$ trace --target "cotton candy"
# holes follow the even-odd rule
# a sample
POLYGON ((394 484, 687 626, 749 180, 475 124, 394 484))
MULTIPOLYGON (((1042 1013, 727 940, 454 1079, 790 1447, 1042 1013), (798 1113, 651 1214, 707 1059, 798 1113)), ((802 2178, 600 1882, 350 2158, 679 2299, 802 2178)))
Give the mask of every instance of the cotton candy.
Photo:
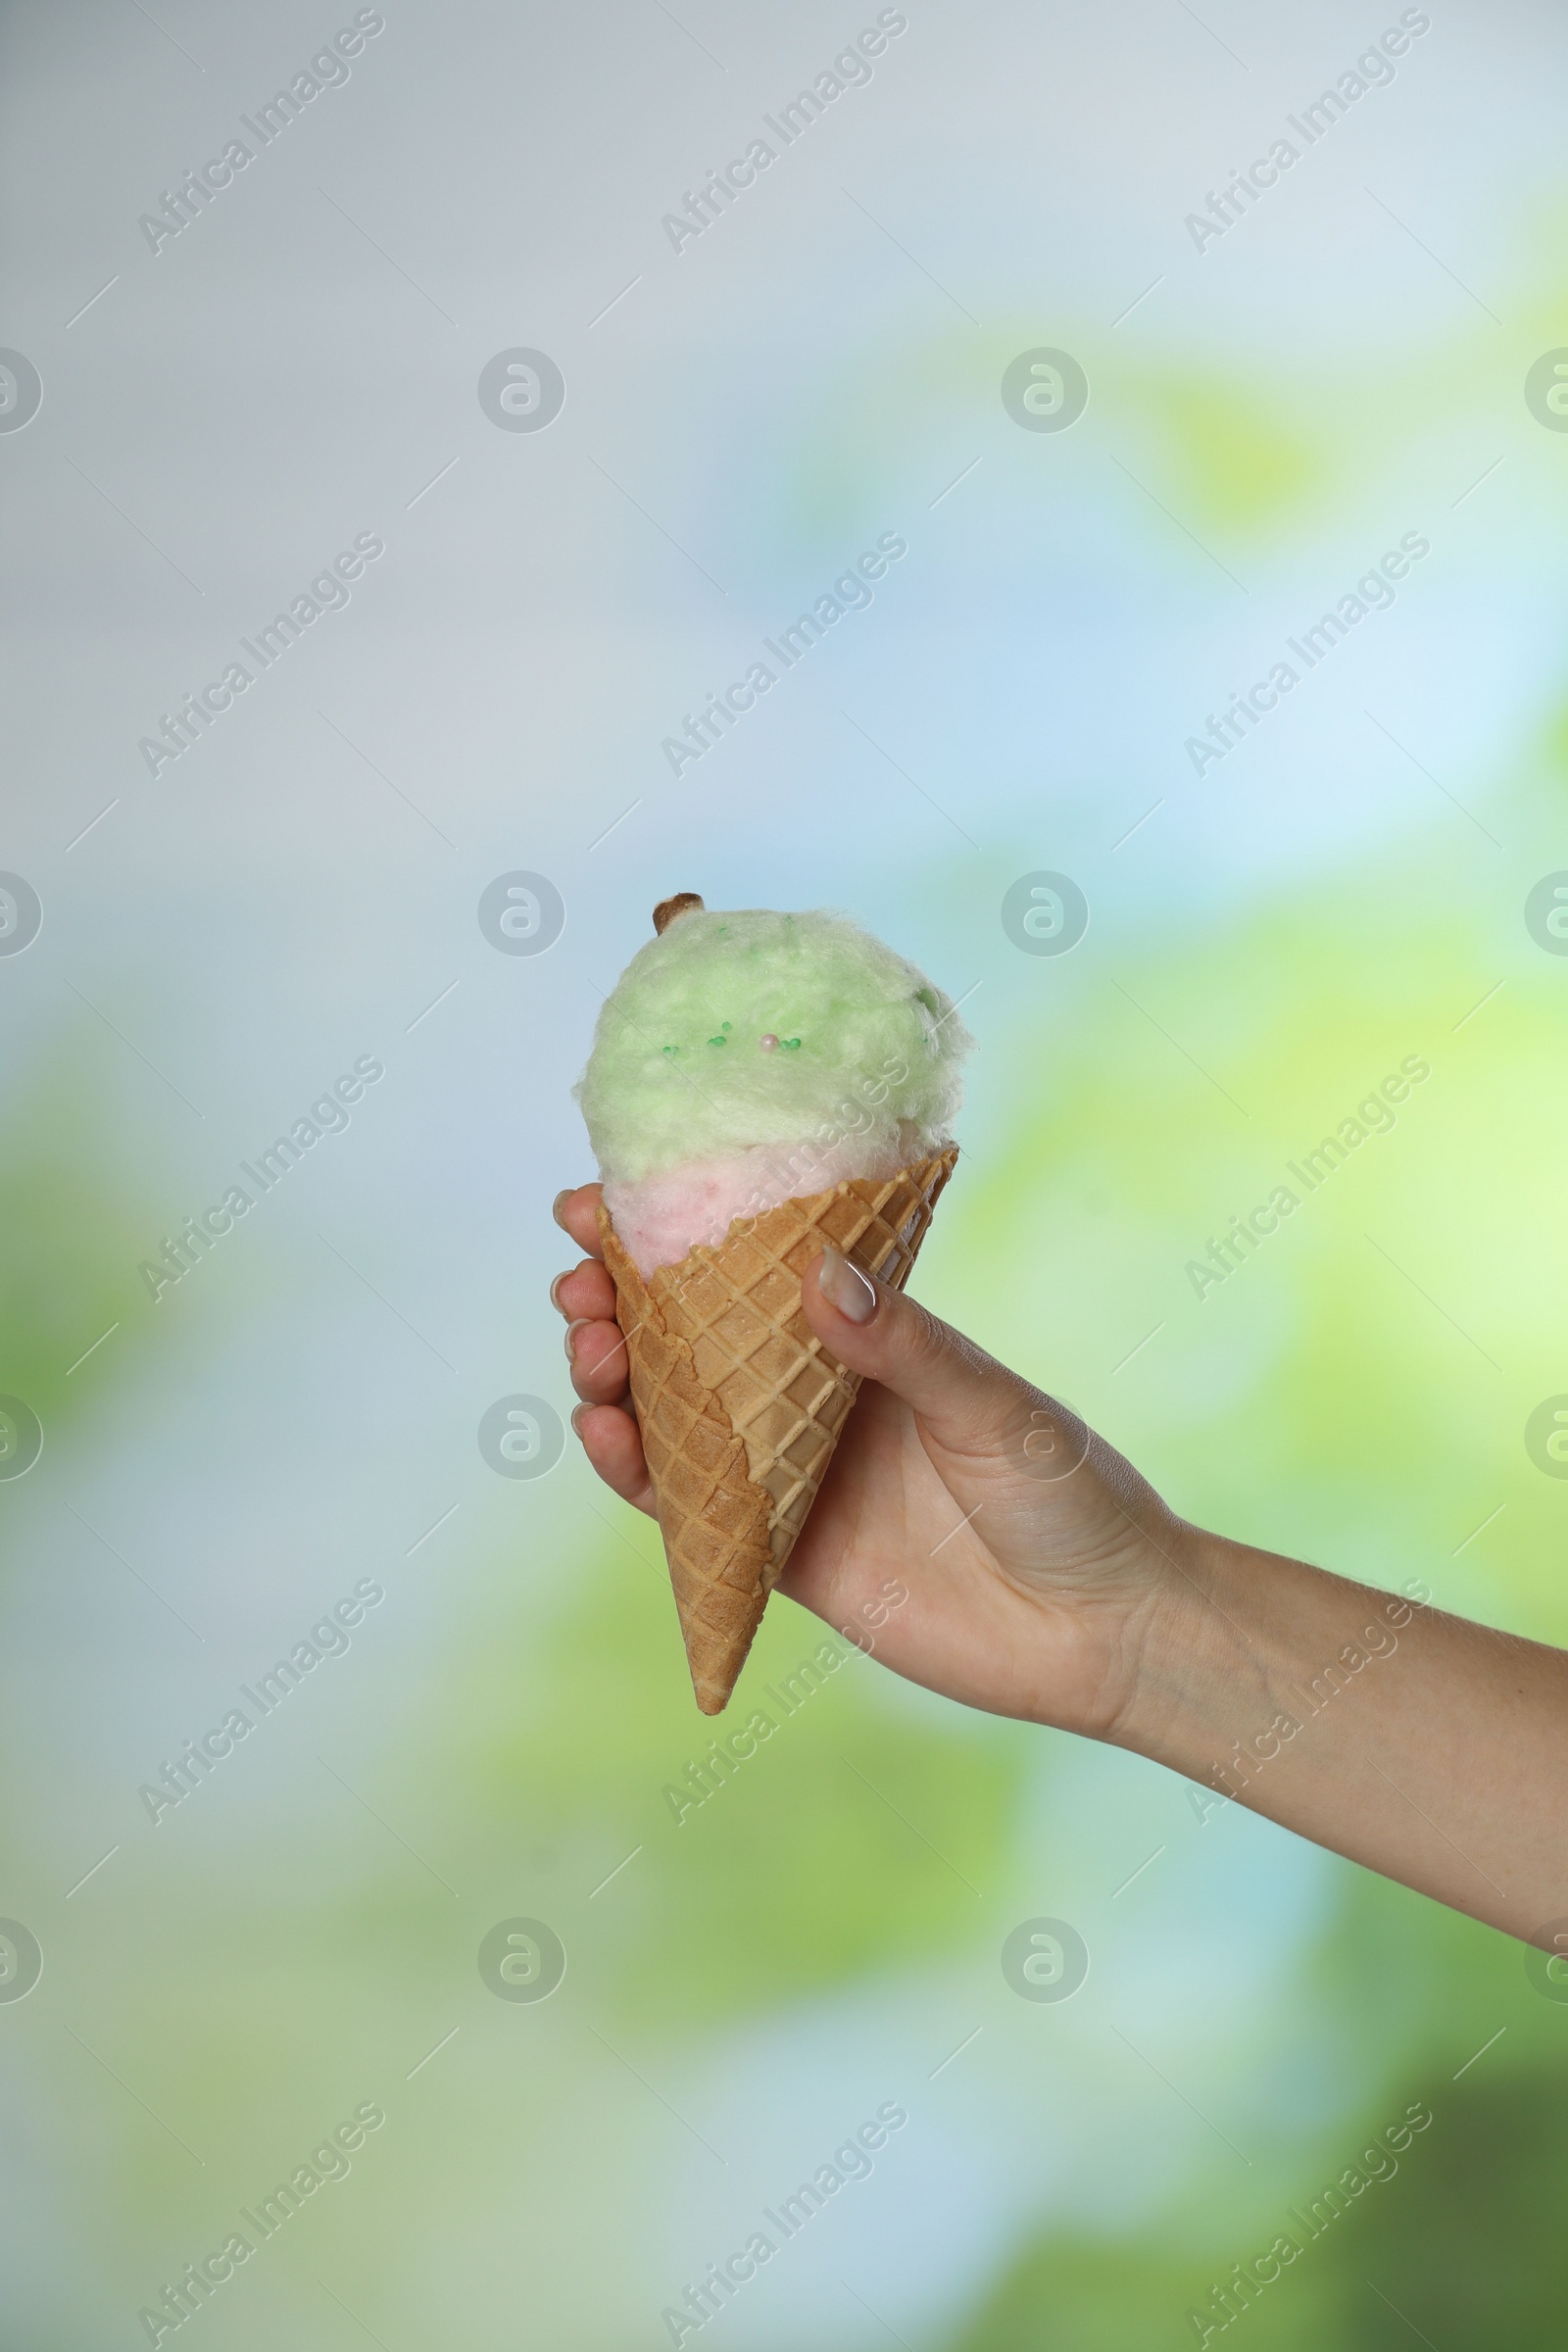
POLYGON ((679 1259, 694 1243, 721 1241, 731 1220, 854 1176, 887 1175, 945 1146, 961 1098, 961 1063, 974 1043, 949 999, 910 962, 838 913, 698 910, 681 913, 636 955, 601 1010, 589 1062, 576 1091, 604 1181, 606 1202, 643 1276, 679 1259))

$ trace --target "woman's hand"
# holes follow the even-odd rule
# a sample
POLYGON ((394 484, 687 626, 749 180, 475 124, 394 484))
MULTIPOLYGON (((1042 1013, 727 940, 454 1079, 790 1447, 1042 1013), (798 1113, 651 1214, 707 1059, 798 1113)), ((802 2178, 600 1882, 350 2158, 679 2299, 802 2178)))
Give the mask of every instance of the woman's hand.
MULTIPOLYGON (((829 1250, 807 1271, 802 1296, 813 1331, 864 1382, 780 1588, 898 1672, 968 1705, 1069 1729, 1138 1750, 1302 1835, 1554 1953, 1568 1954, 1568 1655, 1203 1532, 1176 1518, 1130 1466, 1071 1413, 931 1315, 829 1250)), ((572 1422, 596 1470, 626 1500, 653 1510, 609 1273, 598 1259, 597 1186, 561 1195, 557 1218, 593 1256, 554 1284, 579 1396, 572 1422)))
MULTIPOLYGON (((865 1379, 779 1589, 904 1675, 969 1705, 1116 1740, 1130 1717, 1148 1630, 1172 1585, 1186 1582, 1179 1558, 1186 1531, 1130 1465, 1068 1411, 918 1305, 829 1250, 808 1270, 802 1293, 808 1321, 837 1358, 865 1379)), ((554 1284, 551 1298, 568 1320, 567 1348, 580 1403, 571 1419, 594 1469, 618 1494, 649 1513, 654 1502, 628 1393, 627 1356, 614 1317, 614 1288, 599 1254, 598 1186, 562 1194, 556 1219, 592 1256, 554 1284)))

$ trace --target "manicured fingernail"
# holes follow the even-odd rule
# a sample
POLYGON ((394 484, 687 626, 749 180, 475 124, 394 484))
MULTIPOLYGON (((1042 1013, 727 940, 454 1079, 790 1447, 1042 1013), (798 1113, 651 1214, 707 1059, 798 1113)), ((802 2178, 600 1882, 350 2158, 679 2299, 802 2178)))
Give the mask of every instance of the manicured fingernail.
POLYGON ((564 1336, 564 1351, 568 1364, 573 1364, 576 1336, 589 1322, 591 1318, 577 1318, 568 1323, 564 1336))
POLYGON ((572 1188, 564 1188, 557 1195, 552 1206, 552 1218, 564 1231, 567 1230, 562 1215, 563 1203, 571 1198, 572 1188))
POLYGON ((847 1319, 857 1324, 868 1323, 877 1309, 877 1293, 865 1275, 830 1244, 825 1243, 819 1263, 819 1286, 824 1296, 847 1319))

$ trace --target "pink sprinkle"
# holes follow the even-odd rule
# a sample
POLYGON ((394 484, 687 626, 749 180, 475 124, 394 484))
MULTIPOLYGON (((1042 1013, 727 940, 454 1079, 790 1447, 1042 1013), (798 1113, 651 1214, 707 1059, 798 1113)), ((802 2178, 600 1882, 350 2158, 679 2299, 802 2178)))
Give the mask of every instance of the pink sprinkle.
POLYGON ((765 1033, 759 1042, 762 1051, 771 1052, 777 1049, 779 1041, 775 1033, 765 1033))

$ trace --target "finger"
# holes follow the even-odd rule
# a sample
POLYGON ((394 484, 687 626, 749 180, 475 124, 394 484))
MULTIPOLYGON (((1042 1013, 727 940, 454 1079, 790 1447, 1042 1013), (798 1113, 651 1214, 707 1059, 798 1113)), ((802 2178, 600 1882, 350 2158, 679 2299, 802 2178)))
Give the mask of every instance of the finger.
POLYGON ((593 1469, 606 1485, 633 1506, 653 1516, 654 1498, 638 1429, 631 1413, 618 1406, 585 1403, 573 1408, 571 1425, 593 1469))
POLYGON ((565 1337, 567 1358, 574 1388, 583 1401, 595 1404, 617 1404, 626 1395, 629 1383, 627 1354, 624 1341, 615 1323, 599 1320, 581 1320, 568 1325, 565 1337))
POLYGON ((937 1443, 960 1454, 1016 1449, 1032 1428, 1031 1415, 1042 1403, 1040 1393, 917 1303, 858 1267, 828 1244, 803 1280, 803 1301, 810 1326, 848 1368, 873 1379, 910 1406, 937 1443))
POLYGON ((603 1262, 587 1258, 577 1266, 558 1276, 550 1288, 550 1300, 567 1320, 615 1320, 616 1302, 613 1284, 603 1262))
POLYGON ((603 1250, 598 1229, 597 1214, 602 1189, 598 1182, 563 1191, 556 1197, 552 1211, 555 1221, 584 1250, 594 1256, 602 1258, 603 1250))

